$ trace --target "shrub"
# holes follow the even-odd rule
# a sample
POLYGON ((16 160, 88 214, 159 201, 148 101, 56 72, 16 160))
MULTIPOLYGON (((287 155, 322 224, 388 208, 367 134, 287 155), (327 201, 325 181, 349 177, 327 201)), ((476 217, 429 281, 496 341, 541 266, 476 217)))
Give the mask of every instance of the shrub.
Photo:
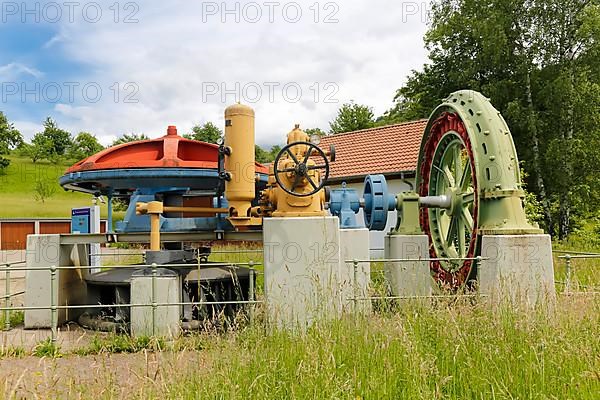
POLYGON ((35 194, 34 196, 37 201, 41 201, 43 203, 49 198, 55 194, 56 190, 56 186, 45 181, 37 180, 35 187, 35 194))

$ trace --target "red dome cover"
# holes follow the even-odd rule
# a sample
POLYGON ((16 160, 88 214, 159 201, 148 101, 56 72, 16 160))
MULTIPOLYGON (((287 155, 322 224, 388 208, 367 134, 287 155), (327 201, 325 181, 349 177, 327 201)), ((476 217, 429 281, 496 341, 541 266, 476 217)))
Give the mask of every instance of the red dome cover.
MULTIPOLYGON (((111 147, 78 162, 68 169, 67 173, 95 170, 134 168, 191 168, 218 169, 218 145, 187 139, 178 135, 176 126, 168 126, 167 135, 156 139, 131 142, 111 147)), ((269 169, 256 162, 256 172, 267 174, 269 169)))

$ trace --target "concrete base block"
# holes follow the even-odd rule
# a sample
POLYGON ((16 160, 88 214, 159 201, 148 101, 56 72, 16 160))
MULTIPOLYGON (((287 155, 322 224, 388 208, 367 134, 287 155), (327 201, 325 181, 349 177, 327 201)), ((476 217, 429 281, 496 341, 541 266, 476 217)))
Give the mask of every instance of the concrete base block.
MULTIPOLYGON (((87 269, 56 270, 56 289, 54 293, 54 301, 51 300, 51 270, 26 270, 25 307, 48 307, 48 309, 32 310, 25 310, 25 329, 51 328, 51 311, 49 307, 53 304, 57 306, 86 304, 87 294, 85 279, 88 273, 87 269)), ((89 252, 86 245, 61 245, 60 240, 60 235, 51 234, 49 235, 28 235, 26 257, 26 264, 28 268, 48 268, 52 266, 89 266, 89 252)), ((75 309, 69 310, 60 308, 57 313, 59 325, 77 318, 83 310, 75 309)))
POLYGON ((354 263, 349 263, 344 261, 351 260, 369 260, 370 233, 368 229, 363 228, 361 229, 340 229, 341 263, 341 280, 340 280, 343 303, 342 304, 342 311, 347 312, 354 311, 355 304, 358 311, 362 313, 369 313, 371 310, 371 304, 370 300, 348 300, 355 297, 364 298, 369 296, 370 270, 370 262, 358 262, 356 270, 356 277, 354 263))
MULTIPOLYGON (((157 307, 153 314, 152 306, 131 307, 131 335, 135 337, 144 336, 155 336, 178 337, 180 332, 181 306, 177 305, 162 305, 157 307)), ((155 282, 155 301, 159 304, 181 303, 181 281, 179 275, 174 271, 158 267, 155 282)), ((131 279, 131 304, 152 304, 152 289, 153 281, 151 268, 134 272, 131 279)))
MULTIPOLYGON (((432 293, 432 280, 428 261, 413 261, 411 262, 386 262, 384 267, 386 278, 390 287, 391 294, 394 296, 430 296, 432 293)), ((386 259, 425 259, 429 258, 428 250, 429 246, 428 236, 424 235, 387 235, 384 239, 384 253, 386 259)))
POLYGON ((534 306, 552 305, 556 298, 551 240, 549 235, 540 234, 538 235, 486 235, 482 237, 481 246, 481 255, 484 259, 478 272, 478 281, 480 293, 487 296, 494 302, 507 302, 521 305, 534 306))
POLYGON ((344 275, 341 270, 340 233, 338 217, 325 216, 324 217, 266 218, 263 223, 264 247, 264 274, 267 318, 272 325, 281 328, 304 329, 318 320, 336 318, 341 314, 343 301, 342 296, 344 275))

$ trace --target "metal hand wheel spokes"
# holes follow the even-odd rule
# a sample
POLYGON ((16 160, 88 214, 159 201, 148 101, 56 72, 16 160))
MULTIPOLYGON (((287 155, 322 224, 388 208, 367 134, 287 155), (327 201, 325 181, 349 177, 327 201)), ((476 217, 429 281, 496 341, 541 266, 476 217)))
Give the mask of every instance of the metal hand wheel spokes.
POLYGON ((329 162, 325 153, 317 145, 307 142, 296 142, 286 145, 279 153, 274 162, 274 173, 277 184, 288 194, 299 197, 305 197, 313 195, 322 189, 329 175, 329 162), (304 177, 312 188, 311 192, 303 193, 294 191, 300 184, 304 177), (291 149, 296 146, 306 146, 307 149, 304 157, 301 162, 291 149), (280 177, 281 173, 294 173, 295 176, 291 186, 286 186, 280 177), (282 158, 286 153, 294 163, 294 166, 280 169, 279 165, 282 158), (324 173, 321 174, 322 178, 320 182, 316 183, 310 175, 312 170, 324 170, 324 173), (318 161, 313 165, 309 165, 311 156, 318 156, 318 161))

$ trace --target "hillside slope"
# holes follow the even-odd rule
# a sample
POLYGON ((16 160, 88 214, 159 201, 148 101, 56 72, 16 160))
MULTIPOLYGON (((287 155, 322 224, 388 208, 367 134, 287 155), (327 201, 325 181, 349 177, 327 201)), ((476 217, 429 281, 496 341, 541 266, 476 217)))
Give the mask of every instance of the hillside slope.
MULTIPOLYGON (((92 204, 92 199, 90 195, 81 193, 67 192, 62 189, 58 183, 59 178, 71 163, 63 163, 53 164, 47 161, 40 161, 33 163, 30 159, 13 156, 9 156, 11 164, 4 175, 0 175, 0 218, 34 218, 39 217, 70 218, 71 208, 88 206, 92 204), (36 198, 36 185, 37 181, 46 182, 54 192, 50 197, 43 202, 36 198)), ((101 208, 102 219, 106 217, 107 207, 103 204, 101 208)))

